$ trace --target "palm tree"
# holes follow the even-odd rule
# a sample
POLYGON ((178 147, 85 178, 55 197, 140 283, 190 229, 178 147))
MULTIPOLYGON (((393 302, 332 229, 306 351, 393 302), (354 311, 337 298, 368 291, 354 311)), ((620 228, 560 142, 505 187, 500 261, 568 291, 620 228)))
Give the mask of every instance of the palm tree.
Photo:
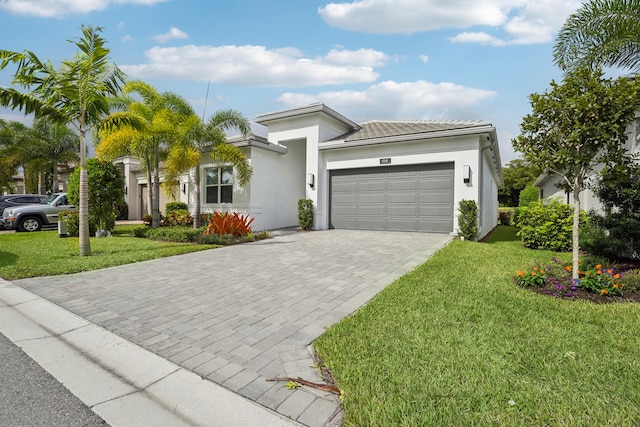
POLYGON ((52 175, 52 189, 54 193, 59 190, 59 179, 58 168, 61 164, 68 166, 69 162, 77 162, 79 158, 79 137, 72 129, 63 124, 59 123, 53 122, 45 118, 41 118, 34 121, 31 131, 35 149, 37 150, 38 156, 43 162, 45 171, 52 175))
POLYGON ((0 50, 0 70, 5 69, 10 63, 17 66, 12 83, 29 91, 22 92, 14 88, 0 88, 0 105, 20 110, 27 114, 34 114, 36 118, 46 117, 53 121, 70 125, 75 128, 79 136, 80 148, 79 247, 81 256, 87 256, 91 254, 89 237, 87 172, 86 159, 86 138, 93 128, 108 127, 123 123, 135 124, 133 120, 127 116, 118 114, 110 115, 108 99, 119 94, 125 75, 119 68, 109 63, 109 49, 105 47, 107 41, 101 37, 102 27, 82 26, 82 37, 70 41, 76 46, 77 51, 71 59, 64 60, 57 70, 50 61, 41 61, 32 51, 17 52, 0 50))
POLYGON ((38 183, 41 182, 40 176, 41 168, 40 154, 38 149, 33 142, 32 130, 23 123, 16 121, 5 122, 4 127, 0 128, 0 163, 2 166, 2 187, 12 191, 13 187, 12 183, 13 177, 18 171, 22 170, 26 194, 38 192, 38 183))
POLYGON ((592 0, 585 4, 567 19, 558 36, 553 54, 554 62, 564 70, 572 70, 585 66, 614 66, 631 69, 637 72, 640 67, 640 0, 592 0))
POLYGON ((174 145, 168 154, 166 164, 166 183, 174 188, 178 184, 180 175, 195 168, 194 177, 194 228, 200 228, 200 213, 201 209, 200 184, 201 170, 200 165, 203 153, 208 152, 211 159, 217 162, 234 166, 238 184, 243 186, 250 181, 252 170, 248 159, 240 149, 228 143, 226 137, 226 133, 233 130, 240 131, 244 137, 250 133, 250 122, 237 111, 229 109, 217 111, 205 124, 195 113, 188 116, 181 122, 179 142, 174 145))
POLYGON ((96 149, 98 156, 107 160, 129 155, 136 157, 141 161, 145 170, 149 187, 149 205, 152 216, 152 228, 159 227, 159 178, 160 160, 163 159, 176 138, 178 125, 182 119, 193 113, 191 107, 185 99, 171 92, 158 93, 151 85, 141 81, 131 81, 126 84, 123 89, 124 96, 118 97, 111 100, 113 106, 127 112, 138 120, 141 126, 137 129, 127 125, 118 126, 100 133, 101 140, 96 149), (130 95, 137 93, 138 97, 134 98, 130 95))

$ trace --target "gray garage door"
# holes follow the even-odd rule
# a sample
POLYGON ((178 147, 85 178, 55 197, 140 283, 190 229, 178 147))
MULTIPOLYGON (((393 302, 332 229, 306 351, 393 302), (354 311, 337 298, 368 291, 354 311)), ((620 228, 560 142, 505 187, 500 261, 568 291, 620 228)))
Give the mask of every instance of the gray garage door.
POLYGON ((453 163, 395 166, 386 166, 370 168, 330 171, 330 219, 332 228, 402 231, 439 232, 453 232, 453 163))

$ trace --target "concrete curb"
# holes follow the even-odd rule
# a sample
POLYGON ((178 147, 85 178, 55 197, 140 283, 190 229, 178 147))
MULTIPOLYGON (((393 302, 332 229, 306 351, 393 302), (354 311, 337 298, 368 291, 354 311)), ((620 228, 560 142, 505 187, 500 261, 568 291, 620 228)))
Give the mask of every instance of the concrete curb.
POLYGON ((297 426, 301 425, 238 395, 120 337, 32 293, 0 279, 0 331, 23 350, 111 426, 297 426))

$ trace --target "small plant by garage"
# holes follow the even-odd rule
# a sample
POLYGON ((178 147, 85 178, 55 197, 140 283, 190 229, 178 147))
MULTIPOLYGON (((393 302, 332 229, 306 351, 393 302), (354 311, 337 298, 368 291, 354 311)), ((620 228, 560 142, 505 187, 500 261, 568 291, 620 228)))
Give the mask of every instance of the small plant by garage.
POLYGON ((459 204, 458 227, 458 231, 461 237, 468 240, 474 239, 478 233, 478 210, 476 202, 473 200, 461 200, 459 204))
POLYGON ((300 199, 298 202, 298 220, 300 228, 304 230, 308 230, 312 229, 314 220, 313 215, 313 201, 309 199, 300 199))

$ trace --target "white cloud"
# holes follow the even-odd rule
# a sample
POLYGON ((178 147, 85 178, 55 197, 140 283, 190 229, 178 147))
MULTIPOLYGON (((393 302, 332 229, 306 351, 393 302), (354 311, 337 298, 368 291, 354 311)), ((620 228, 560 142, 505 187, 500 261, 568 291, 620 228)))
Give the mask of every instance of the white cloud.
POLYGON ((470 110, 483 110, 478 107, 481 102, 497 96, 497 92, 466 87, 449 82, 433 83, 420 80, 412 82, 403 82, 385 81, 371 86, 363 91, 347 90, 343 91, 323 92, 316 95, 289 92, 280 96, 278 100, 290 108, 317 102, 322 102, 357 120, 380 119, 431 119, 435 118, 464 119, 475 118, 468 116, 470 110))
POLYGON ((356 31, 385 34, 422 32, 448 28, 470 29, 478 26, 489 27, 490 31, 472 31, 464 32, 452 38, 453 42, 468 42, 502 46, 510 44, 521 44, 542 43, 550 41, 563 24, 568 15, 576 10, 581 4, 581 0, 486 0, 482 1, 472 0, 359 0, 342 3, 330 3, 317 11, 328 24, 339 28, 356 31), (498 35, 491 35, 495 30, 498 35))
POLYGON ((102 11, 115 4, 151 5, 164 2, 168 0, 55 0, 0 0, 0 10, 4 10, 14 14, 23 15, 29 15, 46 18, 54 17, 59 18, 72 14, 84 14, 96 11, 102 11))
POLYGON ((429 60, 429 56, 425 55, 420 55, 419 54, 418 59, 421 61, 426 64, 429 60))
POLYGON ((368 49, 353 50, 335 49, 320 57, 305 57, 298 49, 286 48, 269 50, 263 46, 202 46, 189 45, 180 47, 154 47, 144 53, 150 62, 146 64, 130 65, 122 65, 120 68, 133 78, 160 78, 186 80, 198 80, 252 86, 298 87, 370 82, 375 81, 379 74, 373 69, 382 66, 389 58, 381 52, 368 49))
POLYGON ((188 34, 179 29, 173 26, 167 33, 154 36, 153 39, 161 43, 165 43, 171 40, 183 40, 189 38, 188 34))

